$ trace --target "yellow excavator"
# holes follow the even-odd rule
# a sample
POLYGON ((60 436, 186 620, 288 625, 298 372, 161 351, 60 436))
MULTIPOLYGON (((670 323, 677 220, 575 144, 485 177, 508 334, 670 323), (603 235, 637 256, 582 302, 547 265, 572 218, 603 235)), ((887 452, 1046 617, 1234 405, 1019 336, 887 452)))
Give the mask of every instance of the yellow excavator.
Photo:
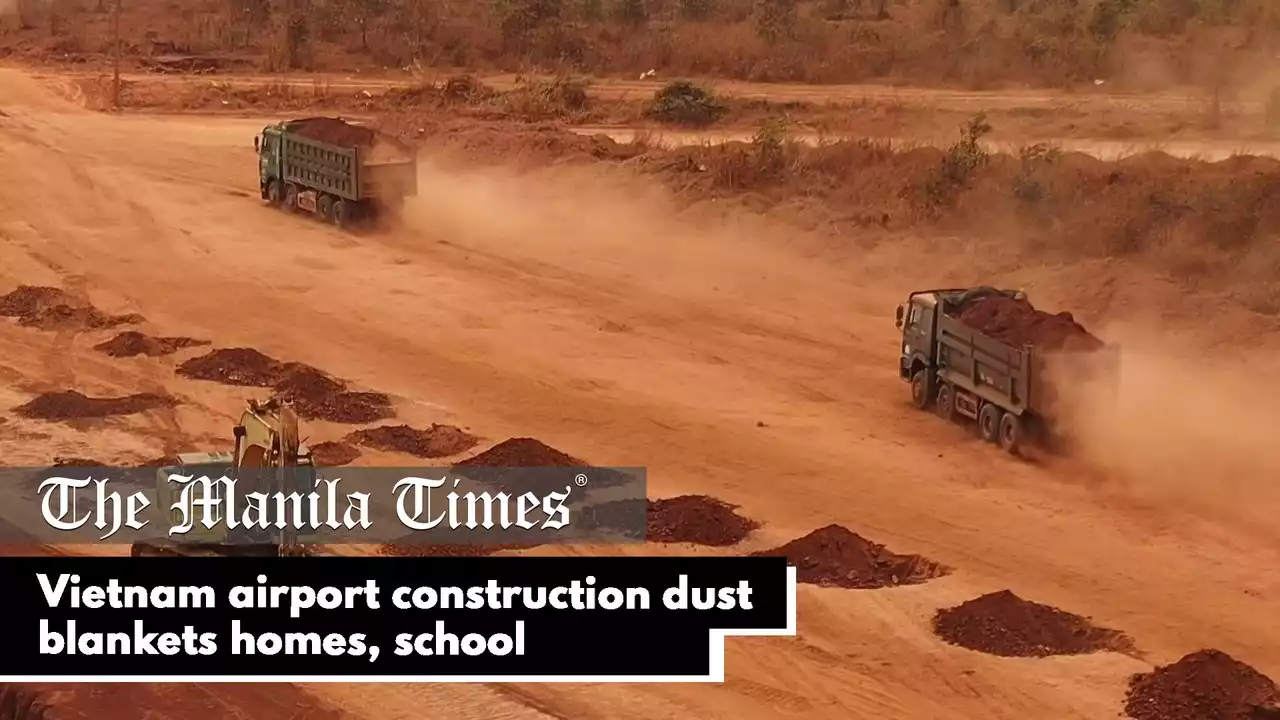
MULTIPOLYGON (((178 464, 160 468, 157 472, 156 507, 173 509, 182 489, 168 479, 174 474, 196 477, 206 476, 213 480, 225 477, 236 480, 237 501, 244 494, 255 492, 309 493, 316 486, 316 471, 309 449, 300 443, 297 416, 291 407, 274 398, 264 402, 250 401, 234 430, 235 444, 233 452, 195 452, 178 454, 178 464)), ((133 543, 130 554, 135 557, 160 556, 272 556, 305 554, 294 529, 248 530, 242 527, 230 530, 221 522, 210 530, 196 522, 180 541, 164 538, 133 543)), ((174 524, 182 523, 182 512, 174 508, 172 520, 174 524)), ((188 502, 201 499, 193 487, 188 502)))

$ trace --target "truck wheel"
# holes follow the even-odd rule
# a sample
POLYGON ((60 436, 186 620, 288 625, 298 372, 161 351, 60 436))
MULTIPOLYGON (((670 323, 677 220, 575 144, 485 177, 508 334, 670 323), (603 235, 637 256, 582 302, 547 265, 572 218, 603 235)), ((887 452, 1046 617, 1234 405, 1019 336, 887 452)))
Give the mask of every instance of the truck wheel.
POLYGON ((333 198, 328 195, 322 194, 317 201, 317 207, 320 218, 326 222, 331 221, 334 203, 333 198))
POLYGON ((332 218, 332 222, 340 228, 344 228, 348 226, 350 221, 350 210, 346 202, 341 199, 337 199, 333 204, 331 210, 332 218))
POLYGON ((993 443, 997 442, 1003 411, 998 406, 988 403, 982 407, 979 415, 978 422, 979 432, 981 437, 984 441, 993 443))
POLYGON ((271 180, 266 185, 264 192, 264 199, 268 201, 271 205, 280 205, 281 201, 281 188, 278 180, 271 180))
POLYGON ((298 207, 297 201, 298 199, 298 187, 292 183, 285 184, 284 207, 290 211, 296 211, 298 207))
POLYGON ((920 409, 924 409, 928 407, 931 400, 932 390, 932 386, 928 369, 917 372, 913 377, 911 384, 912 401, 915 406, 920 409))
POLYGON ((938 388, 936 402, 936 408, 937 414, 945 420, 950 421, 954 421, 955 416, 954 405, 954 391, 950 385, 944 383, 938 388))
POLYGON ((999 445, 1007 452, 1011 454, 1017 454, 1021 440, 1022 432, 1022 423, 1020 417, 1011 413, 1005 413, 1001 419, 999 429, 999 445))

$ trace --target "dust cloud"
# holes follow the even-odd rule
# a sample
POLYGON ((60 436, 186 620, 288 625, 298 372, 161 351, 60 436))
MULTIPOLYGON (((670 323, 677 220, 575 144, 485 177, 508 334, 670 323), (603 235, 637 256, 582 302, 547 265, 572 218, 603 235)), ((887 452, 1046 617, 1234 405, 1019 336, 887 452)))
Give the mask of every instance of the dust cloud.
POLYGON ((1203 511, 1213 515, 1233 514, 1272 515, 1280 504, 1280 453, 1275 452, 1277 424, 1274 409, 1280 401, 1280 381, 1271 374, 1248 369, 1264 363, 1222 349, 1218 355, 1169 354, 1168 344, 1131 333, 1118 338, 1123 346, 1118 387, 1107 388, 1103 383, 1089 384, 1069 420, 1081 454, 1122 482, 1126 492, 1137 498, 1174 503, 1187 511, 1203 511))

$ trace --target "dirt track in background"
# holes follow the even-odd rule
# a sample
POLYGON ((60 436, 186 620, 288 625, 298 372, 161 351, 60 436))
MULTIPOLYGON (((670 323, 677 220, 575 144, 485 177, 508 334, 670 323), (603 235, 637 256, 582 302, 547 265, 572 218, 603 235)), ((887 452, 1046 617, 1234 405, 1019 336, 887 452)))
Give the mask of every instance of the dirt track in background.
MULTIPOLYGON (((211 119, 114 118, 86 112, 18 73, 0 73, 4 162, 0 167, 0 292, 20 284, 84 286, 104 312, 143 314, 147 334, 199 337, 313 365, 358 384, 419 401, 397 414, 413 428, 448 422, 490 438, 535 436, 598 465, 647 465, 652 497, 713 494, 764 524, 743 543, 743 552, 773 548, 833 522, 904 554, 918 554, 958 570, 943 579, 888 591, 800 588, 800 638, 730 640, 724 686, 298 686, 307 696, 354 719, 418 718, 424 706, 450 718, 529 717, 622 718, 643 706, 646 717, 764 718, 1099 718, 1120 712, 1129 675, 1151 665, 1113 653, 1060 662, 1007 662, 939 643, 929 629, 933 612, 1002 587, 1126 632, 1162 663, 1202 647, 1217 647, 1274 677, 1280 675, 1280 626, 1263 622, 1280 599, 1275 484, 1267 479, 1277 386, 1254 375, 1237 388, 1207 363, 1138 356, 1133 422, 1094 449, 1117 469, 1110 475, 1064 459, 1022 464, 907 406, 907 390, 893 375, 898 349, 891 309, 919 283, 975 279, 972 267, 920 267, 921 246, 855 256, 810 237, 777 237, 743 219, 731 230, 687 224, 640 187, 630 194, 590 174, 517 179, 484 173, 461 177, 426 176, 406 230, 361 239, 259 206, 251 145, 240 124, 211 119)), ((54 334, 0 325, 0 407, 15 407, 40 392, 71 387, 95 397, 162 391, 183 401, 166 416, 116 418, 89 433, 6 418, 0 436, 12 464, 60 455, 122 460, 229 442, 230 423, 252 391, 178 377, 173 358, 112 359, 90 349, 115 333, 54 334)), ((1223 314, 1133 282, 1116 267, 1024 268, 998 280, 1028 285, 1045 306, 1125 307, 1229 331, 1251 328, 1249 316, 1223 314)), ((178 720, 213 707, 257 707, 239 686, 203 686, 156 710, 178 720)), ((1231 360, 1274 363, 1275 338, 1252 338, 1231 360)), ((351 429, 320 422, 305 427, 309 443, 338 439, 351 429)), ((368 449, 360 463, 388 458, 368 449)))

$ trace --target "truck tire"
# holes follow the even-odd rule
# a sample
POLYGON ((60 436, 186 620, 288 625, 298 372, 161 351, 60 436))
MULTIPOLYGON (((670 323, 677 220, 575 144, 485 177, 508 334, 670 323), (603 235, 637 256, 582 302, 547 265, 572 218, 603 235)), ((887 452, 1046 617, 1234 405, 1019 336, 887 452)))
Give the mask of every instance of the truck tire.
POLYGON ((984 441, 992 443, 996 443, 999 435, 1003 410, 994 404, 989 403, 985 403, 982 408, 979 414, 978 421, 979 434, 984 441))
POLYGON ((912 402, 918 409, 926 409, 929 405, 932 399, 932 384, 929 370, 923 370, 916 373, 913 377, 911 383, 912 402))
POLYGON ((283 207, 292 212, 296 212, 298 209, 297 199, 298 199, 298 187, 292 183, 286 183, 285 188, 283 207))
POLYGON ((936 404, 935 408, 938 415, 945 420, 950 421, 954 421, 955 417, 955 406, 954 404, 955 396, 953 388, 947 383, 942 383, 937 391, 936 404))
POLYGON ((326 194, 321 194, 317 202, 317 207, 318 213, 321 219, 326 222, 331 221, 334 204, 333 198, 326 194))
POLYGON ((280 184, 278 180, 270 180, 266 185, 264 191, 264 199, 268 201, 271 205, 280 206, 282 194, 280 184))
POLYGON ((350 222, 350 208, 346 201, 342 199, 337 199, 333 204, 331 210, 333 224, 340 228, 346 228, 350 222))
POLYGON ((1017 454, 1021 442, 1023 427, 1020 417, 1012 413, 1005 413, 1000 421, 998 439, 999 445, 1007 452, 1011 454, 1017 454))

